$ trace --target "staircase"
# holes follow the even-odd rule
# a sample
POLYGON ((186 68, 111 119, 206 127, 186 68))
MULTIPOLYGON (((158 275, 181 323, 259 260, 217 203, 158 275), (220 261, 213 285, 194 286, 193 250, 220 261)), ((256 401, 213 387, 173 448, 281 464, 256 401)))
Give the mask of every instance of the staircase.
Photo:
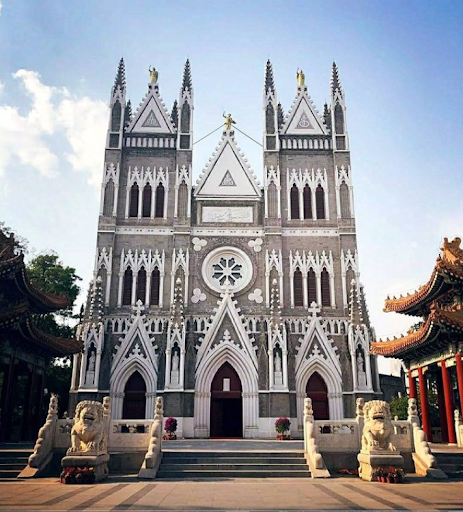
POLYGON ((433 454, 436 459, 438 467, 450 478, 455 479, 463 479, 463 452, 454 452, 446 451, 438 452, 436 453, 433 449, 433 454))
POLYGON ((33 453, 33 446, 28 444, 14 444, 2 443, 0 446, 0 481, 11 481, 16 479, 21 472, 27 465, 29 456, 33 453))
POLYGON ((209 451, 195 452, 164 451, 162 461, 156 477, 162 479, 231 478, 259 478, 292 477, 311 477, 310 472, 303 454, 296 452, 213 452, 209 451))

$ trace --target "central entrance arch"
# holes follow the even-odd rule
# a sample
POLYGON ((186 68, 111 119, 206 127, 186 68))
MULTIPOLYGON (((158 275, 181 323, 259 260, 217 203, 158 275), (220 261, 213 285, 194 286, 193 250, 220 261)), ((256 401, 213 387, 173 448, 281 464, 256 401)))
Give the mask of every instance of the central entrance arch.
POLYGON ((127 381, 125 388, 125 393, 123 405, 123 410, 122 419, 137 419, 144 418, 146 405, 146 384, 141 374, 136 370, 127 381))
POLYGON ((306 396, 312 399, 312 403, 314 418, 316 420, 329 420, 329 413, 328 390, 325 382, 318 372, 314 372, 308 380, 306 388, 306 396))
POLYGON ((243 414, 242 391, 241 381, 237 373, 229 363, 225 362, 218 370, 212 381, 211 388, 210 429, 210 437, 243 438, 243 414))

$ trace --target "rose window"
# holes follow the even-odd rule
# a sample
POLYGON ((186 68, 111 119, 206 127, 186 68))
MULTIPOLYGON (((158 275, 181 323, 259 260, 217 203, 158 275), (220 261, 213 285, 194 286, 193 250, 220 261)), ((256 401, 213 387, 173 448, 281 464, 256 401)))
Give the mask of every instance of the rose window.
POLYGON ((240 249, 232 247, 225 247, 216 249, 210 252, 203 261, 202 270, 203 278, 208 286, 217 292, 221 292, 227 289, 234 292, 238 291, 246 287, 249 283, 252 277, 252 264, 249 256, 240 249))

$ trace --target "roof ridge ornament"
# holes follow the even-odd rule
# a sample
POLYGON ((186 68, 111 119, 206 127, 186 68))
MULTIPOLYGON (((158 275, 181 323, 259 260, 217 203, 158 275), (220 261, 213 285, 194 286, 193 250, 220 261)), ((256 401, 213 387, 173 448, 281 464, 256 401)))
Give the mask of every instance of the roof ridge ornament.
POLYGON ((155 67, 151 67, 150 65, 149 69, 150 77, 150 83, 153 84, 157 84, 159 74, 155 67))
POLYGON ((303 71, 303 70, 298 68, 297 71, 296 75, 298 84, 298 87, 303 88, 301 87, 305 87, 305 75, 303 71))
POLYGON ((235 124, 236 124, 236 122, 232 117, 231 113, 225 114, 225 110, 223 113, 223 117, 225 120, 224 124, 225 130, 225 131, 229 131, 232 129, 232 125, 235 124))

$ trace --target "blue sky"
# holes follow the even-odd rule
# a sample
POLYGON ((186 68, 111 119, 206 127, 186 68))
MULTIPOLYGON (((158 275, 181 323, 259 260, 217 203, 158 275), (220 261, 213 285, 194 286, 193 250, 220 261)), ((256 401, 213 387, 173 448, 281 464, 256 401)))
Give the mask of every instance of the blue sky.
MULTIPOLYGON (((410 319, 381 312, 386 294, 409 291, 428 279, 443 237, 463 234, 462 179, 460 150, 463 142, 461 85, 463 81, 461 61, 463 2, 452 1, 309 1, 196 2, 178 1, 47 1, 1 0, 0 23, 0 218, 28 239, 33 249, 56 249, 65 263, 76 267, 86 284, 92 273, 109 93, 121 54, 126 62, 128 95, 136 107, 146 92, 149 65, 158 68, 161 94, 169 110, 178 93, 185 57, 191 60, 195 93, 195 140, 220 125, 223 110, 231 111, 239 128, 257 140, 261 140, 263 71, 267 57, 273 62, 278 97, 287 112, 295 96, 295 69, 303 67, 310 94, 320 111, 328 98, 331 61, 336 60, 346 95, 348 127, 351 147, 361 276, 367 295, 371 317, 379 336, 398 334, 410 324, 410 319)), ((218 142, 218 133, 195 146, 194 171, 197 177, 218 142)), ((261 148, 239 134, 237 138, 258 177, 262 174, 261 148)))

